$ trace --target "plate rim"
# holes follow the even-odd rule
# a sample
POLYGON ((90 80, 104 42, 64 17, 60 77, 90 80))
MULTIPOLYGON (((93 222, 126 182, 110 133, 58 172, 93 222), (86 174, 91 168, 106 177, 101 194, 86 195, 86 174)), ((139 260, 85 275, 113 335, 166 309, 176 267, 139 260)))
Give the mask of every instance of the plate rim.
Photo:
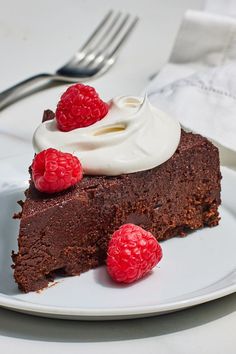
POLYGON ((133 307, 129 307, 102 309, 85 309, 77 307, 72 307, 68 308, 57 306, 51 306, 34 303, 10 298, 0 292, 0 306, 12 310, 40 316, 47 315, 51 317, 59 318, 68 317, 72 319, 97 319, 110 320, 115 318, 117 319, 121 319, 127 316, 133 316, 140 317, 146 314, 146 317, 154 315, 158 315, 185 309, 211 301, 218 299, 236 292, 236 282, 212 292, 210 292, 204 295, 197 295, 193 297, 186 297, 186 299, 171 302, 167 304, 166 303, 155 305, 147 305, 139 307, 135 306, 133 307))

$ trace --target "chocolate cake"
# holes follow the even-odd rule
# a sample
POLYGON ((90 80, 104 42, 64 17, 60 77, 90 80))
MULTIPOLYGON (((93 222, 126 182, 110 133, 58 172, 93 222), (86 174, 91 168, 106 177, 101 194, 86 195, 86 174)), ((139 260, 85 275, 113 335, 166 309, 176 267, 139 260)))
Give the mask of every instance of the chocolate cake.
POLYGON ((36 190, 32 181, 26 193, 26 199, 22 208, 20 230, 18 241, 19 249, 18 253, 13 255, 15 279, 22 291, 26 292, 38 290, 47 286, 50 280, 59 272, 68 275, 77 275, 104 263, 106 259, 106 253, 108 241, 113 232, 124 223, 133 223, 141 226, 154 234, 156 238, 160 241, 176 236, 184 236, 190 231, 206 226, 216 226, 219 221, 218 207, 220 203, 220 176, 218 150, 215 146, 202 136, 182 131, 180 143, 176 152, 168 161, 157 167, 149 170, 112 177, 106 176, 85 176, 82 181, 73 188, 50 196, 36 190))

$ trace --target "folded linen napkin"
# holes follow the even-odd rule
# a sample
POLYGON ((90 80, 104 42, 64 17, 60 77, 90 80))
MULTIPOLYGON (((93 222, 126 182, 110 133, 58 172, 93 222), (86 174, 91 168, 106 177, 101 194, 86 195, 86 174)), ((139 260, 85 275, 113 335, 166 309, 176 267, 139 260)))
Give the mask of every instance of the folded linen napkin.
MULTIPOLYGON (((185 129, 199 133, 209 138, 220 147, 221 157, 221 163, 230 167, 236 167, 236 19, 206 12, 194 11, 189 10, 185 15, 171 55, 169 61, 152 81, 148 87, 147 92, 151 103, 166 111, 178 119, 185 129)), ((213 2, 207 0, 208 10, 213 3, 219 12, 221 1, 213 2)), ((229 0, 230 9, 232 10, 232 4, 229 0)))

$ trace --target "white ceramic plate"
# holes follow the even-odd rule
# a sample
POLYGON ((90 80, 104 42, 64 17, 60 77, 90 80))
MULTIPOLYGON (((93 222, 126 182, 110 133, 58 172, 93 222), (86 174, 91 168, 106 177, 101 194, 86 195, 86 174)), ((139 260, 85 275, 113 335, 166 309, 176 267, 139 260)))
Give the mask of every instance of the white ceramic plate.
POLYGON ((162 243, 164 258, 149 276, 133 285, 125 286, 115 284, 108 277, 105 267, 101 267, 78 276, 58 279, 55 285, 39 293, 23 294, 19 292, 12 275, 10 254, 12 250, 17 250, 16 241, 19 223, 11 218, 12 213, 17 210, 16 201, 22 198, 27 182, 17 182, 17 175, 22 176, 19 171, 28 164, 28 159, 16 159, 1 161, 2 172, 8 166, 15 166, 16 171, 13 180, 7 183, 0 180, 0 306, 27 313, 49 317, 92 320, 102 320, 141 317, 162 314, 200 304, 226 295, 236 291, 236 259, 235 255, 236 243, 236 173, 223 167, 222 196, 223 201, 220 211, 222 219, 219 226, 212 228, 207 228, 194 232, 186 238, 175 238, 162 243))

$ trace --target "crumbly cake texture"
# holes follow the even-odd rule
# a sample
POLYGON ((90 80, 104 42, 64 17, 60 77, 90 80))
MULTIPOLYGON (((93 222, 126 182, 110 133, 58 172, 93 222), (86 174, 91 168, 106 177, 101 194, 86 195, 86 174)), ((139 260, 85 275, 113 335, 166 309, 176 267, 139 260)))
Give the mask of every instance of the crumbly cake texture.
POLYGON ((219 221, 218 207, 220 203, 220 174, 218 149, 205 138, 199 135, 182 131, 179 147, 173 156, 167 161, 158 167, 145 171, 117 176, 85 176, 75 187, 63 192, 53 195, 48 195, 38 192, 31 181, 29 188, 25 193, 26 199, 22 208, 18 246, 18 253, 13 252, 14 270, 14 277, 20 289, 25 292, 34 291, 46 287, 56 274, 61 273, 65 275, 77 275, 105 263, 108 242, 113 232, 125 223, 132 223, 140 226, 149 231, 160 241, 176 236, 185 236, 189 231, 198 229, 205 226, 216 226, 219 221))

